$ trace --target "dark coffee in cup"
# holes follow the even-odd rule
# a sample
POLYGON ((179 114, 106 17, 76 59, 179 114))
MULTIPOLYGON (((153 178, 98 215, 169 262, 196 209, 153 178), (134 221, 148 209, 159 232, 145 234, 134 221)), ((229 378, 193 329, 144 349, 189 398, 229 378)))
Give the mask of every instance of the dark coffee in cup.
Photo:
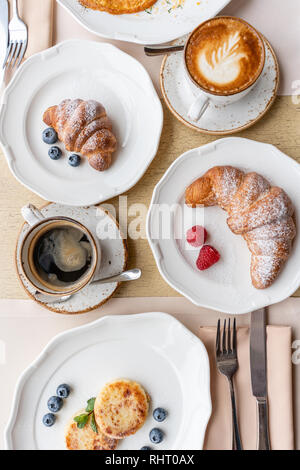
POLYGON ((81 282, 89 272, 91 270, 93 258, 93 248, 86 234, 78 228, 70 223, 61 221, 63 222, 56 222, 46 227, 37 234, 32 241, 29 251, 29 262, 31 270, 41 284, 48 288, 60 291, 81 282))

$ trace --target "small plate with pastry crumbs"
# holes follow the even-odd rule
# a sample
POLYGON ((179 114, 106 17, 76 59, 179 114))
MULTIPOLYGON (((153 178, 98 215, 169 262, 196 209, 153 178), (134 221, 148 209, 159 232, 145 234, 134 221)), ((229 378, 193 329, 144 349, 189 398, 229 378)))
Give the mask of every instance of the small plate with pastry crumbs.
POLYGON ((154 190, 147 222, 147 235, 160 273, 170 285, 197 305, 232 314, 243 314, 282 301, 293 294, 300 286, 300 241, 297 223, 300 219, 300 164, 271 145, 240 138, 225 138, 186 152, 173 163, 154 190), (171 208, 168 215, 167 207, 171 208))
POLYGON ((89 41, 71 40, 57 45, 28 59, 18 71, 3 95, 0 119, 0 140, 9 166, 13 174, 20 182, 46 200, 70 206, 84 206, 96 204, 126 192, 139 181, 155 156, 159 145, 163 122, 162 106, 148 74, 139 62, 110 44, 89 41))
POLYGON ((214 16, 228 4, 231 0, 122 0, 57 0, 61 5, 84 27, 93 33, 103 37, 143 44, 159 44, 173 40, 190 32, 200 23, 214 16))
POLYGON ((150 449, 154 451, 173 450, 202 450, 206 429, 211 413, 210 380, 209 361, 207 352, 202 342, 173 317, 164 313, 152 312, 143 314, 112 316, 103 317, 97 321, 63 333, 54 338, 32 365, 23 373, 18 383, 11 415, 5 434, 6 448, 12 450, 134 450, 150 449))

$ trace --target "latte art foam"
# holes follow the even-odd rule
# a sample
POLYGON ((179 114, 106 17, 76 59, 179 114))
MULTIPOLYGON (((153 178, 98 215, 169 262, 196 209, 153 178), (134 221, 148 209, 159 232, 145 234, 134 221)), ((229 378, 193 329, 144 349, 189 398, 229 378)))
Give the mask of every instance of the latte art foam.
POLYGON ((249 25, 237 19, 231 18, 216 18, 206 22, 197 29, 192 35, 186 49, 186 63, 190 74, 195 81, 203 88, 214 93, 225 94, 232 94, 241 91, 251 85, 260 74, 264 61, 264 51, 261 39, 255 30, 249 25))

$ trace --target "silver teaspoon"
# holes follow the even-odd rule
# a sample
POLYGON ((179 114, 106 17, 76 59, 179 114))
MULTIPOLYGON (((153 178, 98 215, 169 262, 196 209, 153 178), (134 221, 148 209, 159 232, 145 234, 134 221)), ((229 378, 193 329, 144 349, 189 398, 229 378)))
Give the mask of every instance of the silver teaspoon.
MULTIPOLYGON (((137 280, 140 278, 142 273, 140 269, 132 269, 111 277, 97 280, 92 282, 91 284, 96 285, 106 284, 110 283, 119 282, 127 282, 137 280)), ((36 299, 44 303, 61 303, 66 301, 70 299, 73 295, 58 297, 49 296, 36 291, 34 295, 36 299)))
POLYGON ((185 46, 183 45, 179 45, 173 46, 175 45, 171 46, 148 46, 144 47, 144 51, 147 56, 156 56, 163 55, 176 52, 183 51, 185 46))

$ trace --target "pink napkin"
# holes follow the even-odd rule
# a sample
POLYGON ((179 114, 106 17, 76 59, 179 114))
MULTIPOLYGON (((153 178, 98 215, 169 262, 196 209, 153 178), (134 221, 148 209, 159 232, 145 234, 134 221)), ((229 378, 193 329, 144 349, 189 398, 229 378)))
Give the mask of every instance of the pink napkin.
MULTIPOLYGON (((292 380, 291 343, 291 327, 268 326, 267 331, 268 377, 269 411, 270 438, 273 450, 293 450, 294 446, 293 437, 292 380)), ((231 449, 232 432, 231 423, 231 408, 229 390, 227 379, 216 370, 215 353, 216 328, 200 328, 199 336, 207 348, 210 359, 211 371, 212 416, 206 433, 205 450, 226 450, 231 449)), ((245 450, 256 450, 257 425, 256 401, 252 394, 250 368, 249 345, 249 328, 239 328, 238 333, 238 347, 239 369, 235 377, 236 394, 242 443, 245 450)))

